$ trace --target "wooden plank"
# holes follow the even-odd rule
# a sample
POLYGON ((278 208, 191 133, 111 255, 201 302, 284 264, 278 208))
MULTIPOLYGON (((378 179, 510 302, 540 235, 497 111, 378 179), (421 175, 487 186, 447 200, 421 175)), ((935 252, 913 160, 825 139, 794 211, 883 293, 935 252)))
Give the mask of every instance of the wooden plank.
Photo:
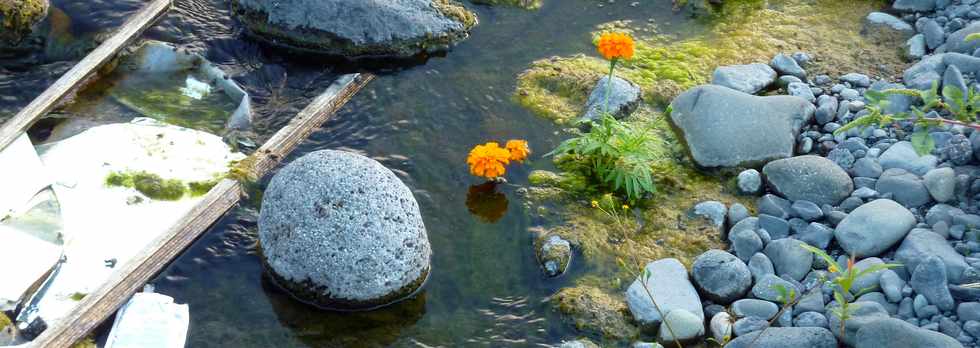
MULTIPOLYGON (((69 347, 88 334, 110 316, 147 282, 158 273, 239 201, 243 187, 237 180, 224 179, 207 193, 202 200, 175 225, 122 267, 100 288, 84 297, 73 311, 60 321, 52 324, 31 344, 35 347, 69 347)), ((369 74, 349 74, 340 78, 298 114, 243 163, 247 163, 249 172, 256 177, 264 176, 273 168, 301 142, 345 104, 350 98, 374 77, 369 74)))
POLYGON ((111 60, 117 52, 129 44, 167 12, 171 6, 173 0, 153 0, 132 17, 111 37, 100 45, 61 77, 53 84, 0 128, 0 151, 5 148, 30 127, 57 106, 59 102, 89 76, 111 60))

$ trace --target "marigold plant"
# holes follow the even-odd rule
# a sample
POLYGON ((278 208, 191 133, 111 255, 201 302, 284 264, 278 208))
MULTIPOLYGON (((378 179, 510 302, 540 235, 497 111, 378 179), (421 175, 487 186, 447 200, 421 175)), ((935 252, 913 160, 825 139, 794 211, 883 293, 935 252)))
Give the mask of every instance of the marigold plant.
POLYGON ((510 161, 516 161, 521 162, 527 159, 531 152, 527 141, 523 140, 508 140, 505 146, 510 153, 510 161))
POLYGON ((501 148, 497 142, 488 142, 482 145, 478 145, 473 148, 469 154, 467 161, 472 175, 493 179, 504 175, 506 171, 505 165, 510 163, 511 152, 504 148, 501 148))
POLYGON ((613 32, 605 33, 600 36, 597 44, 597 48, 600 54, 607 60, 614 61, 618 59, 632 59, 634 54, 635 46, 633 38, 629 35, 625 33, 613 32))

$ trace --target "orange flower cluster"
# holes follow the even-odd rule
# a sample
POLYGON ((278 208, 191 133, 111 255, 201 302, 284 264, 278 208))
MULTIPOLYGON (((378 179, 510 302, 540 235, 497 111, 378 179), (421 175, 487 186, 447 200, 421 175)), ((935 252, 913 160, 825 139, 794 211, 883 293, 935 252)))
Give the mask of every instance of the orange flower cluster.
POLYGON ((497 142, 488 142, 482 145, 475 146, 469 153, 467 160, 472 175, 493 179, 504 175, 506 171, 506 166, 512 161, 524 161, 531 152, 526 140, 511 140, 506 143, 505 148, 501 148, 497 142))
POLYGON ((609 33, 605 33, 600 36, 597 46, 599 53, 606 59, 612 61, 618 59, 633 59, 635 45, 633 38, 627 33, 610 32, 609 33))

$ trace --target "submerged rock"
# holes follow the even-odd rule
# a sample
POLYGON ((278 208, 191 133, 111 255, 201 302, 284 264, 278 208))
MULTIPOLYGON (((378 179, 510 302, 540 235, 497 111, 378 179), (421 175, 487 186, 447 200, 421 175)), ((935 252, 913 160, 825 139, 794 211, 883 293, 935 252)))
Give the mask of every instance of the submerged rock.
POLYGON ((16 46, 25 38, 32 33, 34 27, 46 17, 49 6, 49 0, 6 0, 0 2, 0 46, 16 46))
POLYGON ((565 317, 572 321, 576 328, 581 331, 600 334, 604 337, 615 339, 628 339, 638 336, 639 329, 631 324, 626 314, 627 309, 623 301, 612 296, 595 287, 587 286, 580 286, 571 288, 564 288, 554 295, 552 302, 565 317))
POLYGON ((233 8, 238 17, 254 35, 275 44, 301 50, 353 57, 362 56, 412 56, 420 53, 442 50, 467 37, 469 31, 477 22, 476 15, 452 0, 408 0, 386 1, 333 0, 233 0, 233 8))
POLYGON ((771 160, 793 156, 796 138, 802 124, 811 119, 815 111, 815 107, 802 98, 787 96, 775 96, 763 97, 755 96, 724 87, 712 85, 704 85, 690 89, 673 100, 669 120, 686 144, 692 158, 699 166, 709 168, 747 166, 763 164, 771 160))
POLYGON ((558 276, 564 273, 568 265, 571 258, 571 246, 569 242, 557 235, 548 235, 538 239, 535 244, 536 248, 536 255, 538 260, 546 274, 550 277, 558 276))
POLYGON ((410 189, 389 170, 374 160, 348 152, 325 150, 308 154, 289 164, 274 176, 263 198, 258 224, 264 262, 275 280, 299 299, 322 307, 353 310, 377 307, 401 300, 417 291, 429 275, 431 250, 418 205, 410 189))

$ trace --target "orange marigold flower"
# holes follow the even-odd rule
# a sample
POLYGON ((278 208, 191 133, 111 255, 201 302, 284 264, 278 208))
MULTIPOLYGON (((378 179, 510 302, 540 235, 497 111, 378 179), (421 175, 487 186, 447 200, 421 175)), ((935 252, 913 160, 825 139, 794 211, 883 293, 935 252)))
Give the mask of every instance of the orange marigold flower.
POLYGON ((625 33, 611 32, 609 33, 605 33, 600 36, 597 46, 599 52, 606 60, 625 59, 633 59, 635 43, 632 37, 625 33))
POLYGON ((523 140, 508 140, 505 146, 510 153, 510 160, 515 161, 524 161, 528 156, 531 152, 527 141, 523 140))
POLYGON ((506 172, 505 165, 509 164, 511 153, 507 149, 499 147, 499 144, 495 142, 489 142, 483 145, 477 145, 471 151, 467 159, 470 169, 471 174, 492 179, 502 176, 506 172))

